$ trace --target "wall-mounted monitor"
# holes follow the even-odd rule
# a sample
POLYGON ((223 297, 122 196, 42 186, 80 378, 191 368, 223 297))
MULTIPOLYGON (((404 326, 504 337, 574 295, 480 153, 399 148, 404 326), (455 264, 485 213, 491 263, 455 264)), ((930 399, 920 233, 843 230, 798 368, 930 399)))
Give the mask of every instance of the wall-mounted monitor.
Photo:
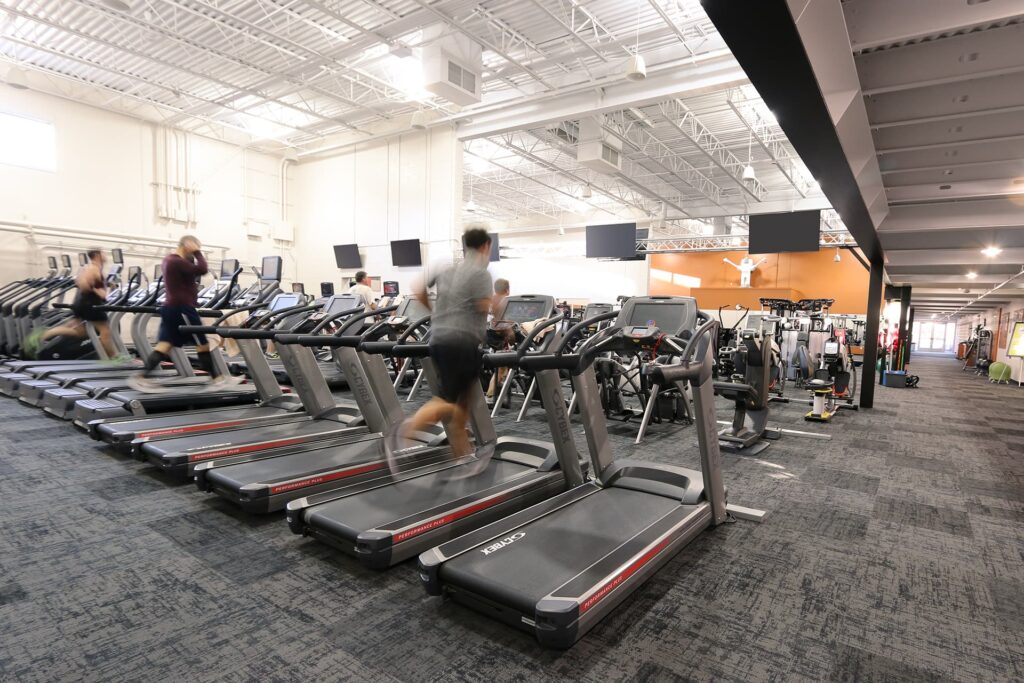
POLYGON ((500 239, 498 233, 488 233, 491 241, 491 246, 489 262, 498 262, 500 259, 500 252, 499 243, 500 239))
POLYGON ((357 244, 341 244, 333 246, 337 267, 340 269, 357 269, 362 267, 362 261, 357 244))
POLYGON ((261 280, 266 281, 279 282, 283 274, 283 259, 279 256, 268 256, 262 258, 261 271, 261 280))
POLYGON ((635 223, 586 226, 586 258, 601 258, 630 259, 637 257, 636 246, 637 231, 635 223))
POLYGON ((750 254, 767 254, 787 252, 811 252, 820 250, 820 210, 770 214, 754 214, 749 216, 749 246, 748 250, 750 254))
MULTIPOLYGON (((629 257, 620 259, 626 261, 644 261, 647 256, 647 252, 646 247, 641 247, 636 249, 636 253, 634 257, 630 258, 629 257)), ((640 229, 636 229, 636 234, 634 242, 641 240, 649 239, 649 229, 640 229)))
POLYGON ((123 250, 120 248, 115 248, 111 250, 111 255, 113 263, 118 264, 123 264, 124 261, 123 256, 123 250))
POLYGON ((239 261, 236 259, 223 259, 221 265, 220 278, 231 278, 239 268, 239 261))
POLYGON ((420 239, 409 239, 405 240, 398 240, 390 242, 393 266, 398 267, 418 266, 422 265, 422 261, 420 243, 420 239))

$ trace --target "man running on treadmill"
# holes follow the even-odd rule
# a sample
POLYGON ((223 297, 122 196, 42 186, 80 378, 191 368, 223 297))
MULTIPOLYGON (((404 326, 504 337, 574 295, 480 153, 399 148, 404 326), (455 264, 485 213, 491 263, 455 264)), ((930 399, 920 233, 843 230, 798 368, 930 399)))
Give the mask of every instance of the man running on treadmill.
POLYGON ((161 321, 157 343, 154 350, 146 360, 144 371, 131 377, 128 382, 132 389, 150 393, 167 390, 151 376, 164 361, 170 361, 170 350, 191 344, 195 345, 200 367, 211 376, 209 387, 217 387, 240 382, 240 378, 220 375, 213 363, 209 344, 205 334, 181 332, 180 326, 203 324, 196 310, 198 289, 196 278, 208 273, 207 262, 202 252, 199 240, 195 236, 186 235, 180 239, 177 249, 165 257, 162 263, 163 282, 165 291, 165 300, 160 310, 161 321))
POLYGON ((106 311, 97 308, 106 304, 107 289, 103 273, 105 258, 101 249, 94 248, 87 251, 88 263, 82 267, 76 277, 77 293, 70 307, 73 317, 69 323, 48 329, 35 332, 26 339, 26 351, 33 356, 38 352, 38 348, 41 343, 55 336, 64 336, 80 338, 86 336, 86 323, 92 324, 108 357, 112 360, 116 353, 111 337, 111 332, 106 311))
MULTIPOLYGON (((437 297, 431 320, 430 356, 434 363, 440 383, 435 396, 410 418, 393 429, 385 440, 388 462, 393 474, 398 472, 395 453, 400 449, 403 438, 438 422, 445 423, 454 459, 473 453, 467 434, 469 391, 473 382, 479 382, 481 359, 480 346, 485 337, 487 317, 492 305, 492 279, 488 269, 491 241, 486 229, 469 228, 463 236, 465 257, 461 263, 438 274, 416 292, 417 300, 430 309, 427 287, 436 287, 437 297)), ((494 444, 482 444, 476 450, 478 460, 467 473, 474 474, 484 470, 493 452, 494 444)))

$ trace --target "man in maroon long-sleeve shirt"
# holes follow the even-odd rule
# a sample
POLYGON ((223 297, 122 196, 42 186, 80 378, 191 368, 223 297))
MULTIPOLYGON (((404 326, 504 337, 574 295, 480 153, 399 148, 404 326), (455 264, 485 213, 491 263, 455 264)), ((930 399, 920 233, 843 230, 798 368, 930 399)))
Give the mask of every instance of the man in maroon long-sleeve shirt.
POLYGON ((195 344, 200 365, 210 376, 215 384, 223 384, 227 378, 221 378, 213 363, 207 338, 204 334, 181 332, 180 327, 186 325, 198 326, 203 324, 196 310, 198 289, 195 278, 208 273, 208 267, 198 239, 192 236, 183 236, 179 242, 178 248, 163 259, 162 266, 165 300, 160 311, 161 319, 158 340, 153 353, 146 359, 144 371, 130 380, 131 387, 144 391, 158 391, 164 389, 150 377, 163 361, 169 361, 171 348, 195 344))

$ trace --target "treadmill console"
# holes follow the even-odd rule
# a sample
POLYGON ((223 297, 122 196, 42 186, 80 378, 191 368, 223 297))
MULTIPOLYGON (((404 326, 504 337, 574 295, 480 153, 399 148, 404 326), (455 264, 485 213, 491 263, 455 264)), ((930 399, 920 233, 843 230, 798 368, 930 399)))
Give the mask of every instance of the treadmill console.
POLYGON ((823 349, 823 355, 828 356, 838 356, 840 352, 840 346, 838 342, 825 342, 823 349))
POLYGON ((623 329, 623 336, 629 339, 635 344, 642 346, 650 346, 655 344, 662 334, 660 328, 653 326, 630 326, 623 329))

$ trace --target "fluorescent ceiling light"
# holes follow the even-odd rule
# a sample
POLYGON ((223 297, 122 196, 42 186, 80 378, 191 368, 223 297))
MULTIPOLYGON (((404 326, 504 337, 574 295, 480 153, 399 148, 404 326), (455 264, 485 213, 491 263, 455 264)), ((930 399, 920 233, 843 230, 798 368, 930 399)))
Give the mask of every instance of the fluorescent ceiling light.
POLYGON ((1001 248, 994 246, 989 246, 989 247, 982 249, 981 253, 987 257, 992 258, 999 255, 1003 251, 1001 248))
POLYGON ((977 278, 978 274, 972 271, 965 274, 967 278, 972 280, 977 278))

